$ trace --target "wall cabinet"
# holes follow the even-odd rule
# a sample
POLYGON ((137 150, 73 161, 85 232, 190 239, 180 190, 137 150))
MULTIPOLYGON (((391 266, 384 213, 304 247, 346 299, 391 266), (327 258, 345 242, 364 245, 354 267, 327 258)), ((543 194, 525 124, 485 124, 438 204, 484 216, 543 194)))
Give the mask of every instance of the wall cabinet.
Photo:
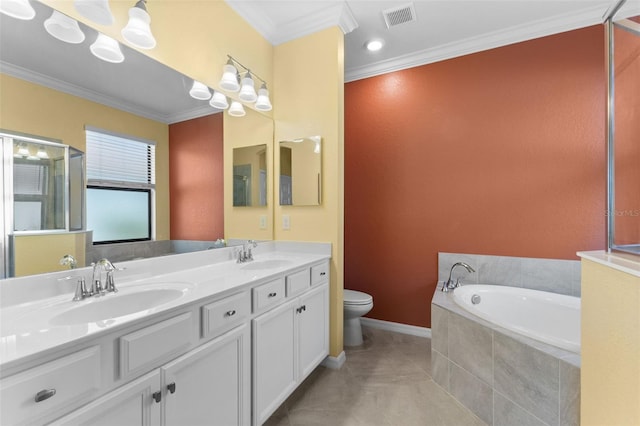
POLYGON ((261 425, 328 354, 328 284, 326 282, 304 294, 272 310, 257 317, 253 321, 253 397, 254 425, 261 425))

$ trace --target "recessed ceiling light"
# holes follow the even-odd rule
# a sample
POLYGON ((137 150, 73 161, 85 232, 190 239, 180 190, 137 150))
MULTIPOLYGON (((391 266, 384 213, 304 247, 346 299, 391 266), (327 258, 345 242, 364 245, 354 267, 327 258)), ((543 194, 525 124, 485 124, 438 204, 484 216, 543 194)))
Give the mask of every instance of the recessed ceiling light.
POLYGON ((370 51, 376 51, 380 50, 383 46, 383 42, 380 40, 372 40, 366 43, 366 48, 370 51))

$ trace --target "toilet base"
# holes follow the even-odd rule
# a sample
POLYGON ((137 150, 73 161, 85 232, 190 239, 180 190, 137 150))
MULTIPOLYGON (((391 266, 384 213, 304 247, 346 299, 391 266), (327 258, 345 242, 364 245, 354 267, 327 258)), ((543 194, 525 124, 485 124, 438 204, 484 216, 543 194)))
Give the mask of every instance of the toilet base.
POLYGON ((362 328, 361 325, 360 317, 344 319, 344 346, 359 346, 363 344, 362 328))

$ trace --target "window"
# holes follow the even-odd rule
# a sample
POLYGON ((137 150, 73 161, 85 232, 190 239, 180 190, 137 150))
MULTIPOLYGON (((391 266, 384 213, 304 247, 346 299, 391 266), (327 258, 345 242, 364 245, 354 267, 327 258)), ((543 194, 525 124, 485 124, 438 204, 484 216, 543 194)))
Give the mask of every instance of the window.
POLYGON ((151 240, 152 234, 155 181, 155 143, 87 128, 86 132, 87 142, 87 221, 88 229, 93 230, 93 238, 94 244, 151 240))

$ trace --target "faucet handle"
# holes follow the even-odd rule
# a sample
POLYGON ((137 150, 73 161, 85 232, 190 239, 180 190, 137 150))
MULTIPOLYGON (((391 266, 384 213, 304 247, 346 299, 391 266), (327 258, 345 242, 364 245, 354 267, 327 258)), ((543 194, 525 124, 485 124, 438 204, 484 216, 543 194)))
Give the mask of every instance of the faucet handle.
POLYGON ((89 295, 87 289, 86 290, 86 285, 84 277, 79 277, 78 280, 76 289, 74 297, 71 301, 80 301, 87 297, 89 295))
POLYGON ((114 270, 111 270, 107 271, 105 287, 105 291, 107 292, 111 292, 115 293, 118 292, 117 288, 115 287, 114 274, 114 270))

